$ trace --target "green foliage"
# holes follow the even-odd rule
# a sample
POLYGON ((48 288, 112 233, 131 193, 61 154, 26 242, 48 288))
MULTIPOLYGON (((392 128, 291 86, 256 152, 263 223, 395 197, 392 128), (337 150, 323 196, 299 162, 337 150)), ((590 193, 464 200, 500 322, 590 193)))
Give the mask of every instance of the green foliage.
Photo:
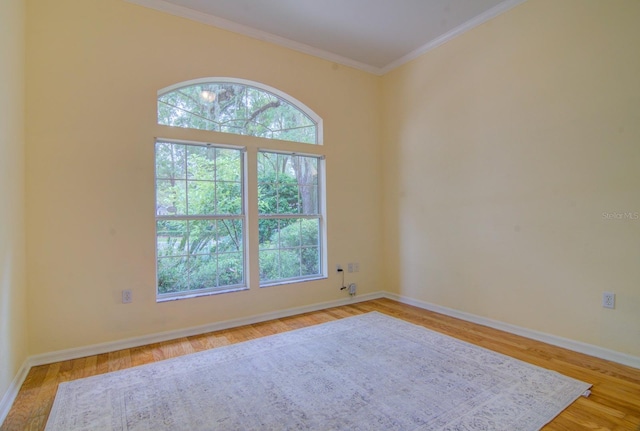
MULTIPOLYGON (((240 285, 244 282, 244 270, 242 190, 242 158, 240 150, 160 142, 156 146, 156 179, 157 213, 160 217, 157 222, 157 252, 158 294, 240 285)), ((317 158, 260 152, 258 158, 258 205, 260 214, 273 216, 259 220, 260 277, 262 281, 284 280, 320 274, 320 226, 317 202, 317 158), (314 218, 291 217, 300 214, 314 218)))
MULTIPOLYGON (((318 219, 285 219, 289 224, 274 232, 270 239, 261 244, 260 253, 260 279, 265 282, 320 274, 320 232, 318 219)), ((282 221, 283 219, 269 221, 282 221)))
POLYGON ((242 214, 241 152, 237 150, 159 142, 156 146, 156 191, 158 215, 207 215, 242 214))
MULTIPOLYGON (((258 184, 258 192, 259 198, 258 205, 260 214, 295 214, 299 213, 298 187, 295 178, 288 176, 282 176, 277 180, 275 174, 271 174, 262 178, 265 181, 258 184)), ((291 219, 264 219, 259 222, 259 243, 262 244, 270 240, 276 231, 285 227, 295 220, 291 219)))
POLYGON ((156 190, 158 215, 187 216, 207 216, 228 215, 233 218, 219 219, 161 219, 157 221, 158 279, 158 293, 169 293, 242 284, 244 279, 241 158, 239 150, 158 142, 156 146, 156 190))
POLYGON ((188 86, 166 93, 158 98, 158 124, 213 131, 313 144, 317 144, 317 126, 305 113, 293 105, 268 91, 242 84, 214 82, 188 86))

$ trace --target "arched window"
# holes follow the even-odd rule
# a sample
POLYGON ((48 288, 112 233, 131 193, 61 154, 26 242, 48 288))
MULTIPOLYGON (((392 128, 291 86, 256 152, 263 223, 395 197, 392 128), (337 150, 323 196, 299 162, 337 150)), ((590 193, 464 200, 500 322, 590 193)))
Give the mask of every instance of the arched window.
POLYGON ((167 88, 161 91, 158 98, 158 123, 164 125, 252 136, 311 144, 321 144, 320 119, 302 103, 275 89, 264 85, 236 79, 221 78, 191 81, 167 88))
POLYGON ((247 289, 250 284, 246 263, 250 252, 258 254, 259 278, 253 281, 263 287, 278 284, 326 278, 324 191, 324 157, 319 147, 310 152, 308 144, 322 144, 322 120, 302 103, 278 90, 255 82, 225 78, 210 78, 181 83, 158 91, 157 116, 159 125, 251 136, 264 139, 246 140, 247 147, 216 143, 157 138, 155 150, 157 300, 167 300, 247 289), (257 214, 249 214, 245 199, 248 178, 255 178, 257 191, 257 214), (258 237, 248 239, 246 221, 258 224, 258 237), (285 151, 279 141, 290 141, 301 150, 291 151, 291 143, 285 151), (248 155, 255 160, 255 164, 245 162, 248 155))

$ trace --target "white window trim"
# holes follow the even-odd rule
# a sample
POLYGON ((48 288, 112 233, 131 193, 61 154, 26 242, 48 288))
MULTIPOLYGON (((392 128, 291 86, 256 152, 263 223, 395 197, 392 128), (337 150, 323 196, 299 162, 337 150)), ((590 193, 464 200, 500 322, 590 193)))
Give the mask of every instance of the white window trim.
POLYGON ((327 264, 326 243, 327 237, 326 230, 326 196, 325 192, 326 182, 326 176, 325 156, 316 154, 281 150, 275 150, 267 148, 259 148, 256 153, 267 153, 316 158, 318 161, 318 215, 294 214, 257 214, 258 221, 262 219, 319 219, 319 257, 320 273, 315 275, 294 277, 275 280, 264 281, 259 280, 259 286, 262 288, 280 285, 318 280, 327 278, 327 264))
POLYGON ((239 84, 265 91, 271 93, 280 98, 288 102, 305 113, 316 125, 316 144, 311 144, 299 143, 302 145, 323 145, 323 119, 318 115, 304 103, 284 92, 268 85, 258 82, 238 78, 222 77, 208 77, 206 78, 200 78, 181 82, 158 90, 157 95, 158 98, 165 94, 182 88, 200 84, 215 83, 222 83, 239 84))
MULTIPOLYGON (((241 150, 243 154, 242 176, 243 180, 242 194, 243 218, 243 229, 244 285, 228 289, 189 291, 175 293, 170 296, 159 297, 156 284, 156 302, 161 302, 247 290, 255 283, 261 288, 282 285, 294 284, 326 279, 328 275, 326 193, 326 159, 322 147, 324 142, 323 121, 321 117, 301 101, 278 89, 259 82, 239 78, 223 77, 206 77, 180 82, 163 88, 157 91, 157 97, 178 89, 198 84, 215 83, 239 84, 271 93, 289 103, 307 115, 316 124, 316 144, 288 141, 247 135, 237 135, 229 133, 186 128, 169 134, 176 136, 192 136, 199 140, 156 137, 153 143, 160 141, 190 145, 211 146, 241 150), (258 254, 255 258, 259 268, 259 250, 258 238, 251 238, 249 233, 252 229, 250 222, 259 220, 261 216, 257 211, 254 215, 251 210, 252 206, 248 201, 249 197, 257 187, 257 164, 255 167, 255 155, 260 152, 266 152, 317 158, 319 162, 318 175, 318 194, 319 216, 311 216, 320 220, 319 246, 320 274, 306 277, 290 278, 262 283, 258 275, 251 270, 252 250, 258 254), (283 143, 287 146, 295 145, 308 151, 297 151, 283 150, 265 145, 266 142, 283 143), (216 138, 215 143, 199 139, 202 133, 207 133, 211 136, 228 136, 228 138, 216 138), (247 143, 251 148, 251 157, 246 145, 238 145, 219 143, 220 140, 242 143, 247 143), (249 184, 249 178, 253 178, 256 184, 249 184), (254 274, 258 276, 254 279, 254 274)), ((161 131, 166 126, 157 123, 161 131)), ((306 218, 301 213, 297 218, 306 218)), ((155 248, 157 266, 157 244, 155 248)))
POLYGON ((216 287, 159 294, 158 289, 158 260, 157 231, 156 234, 155 258, 156 292, 156 302, 164 302, 196 297, 214 295, 245 290, 249 290, 249 273, 248 269, 249 257, 248 243, 246 239, 248 234, 247 187, 247 151, 245 146, 240 146, 167 138, 155 137, 154 142, 154 202, 155 226, 159 220, 225 220, 229 219, 242 220, 243 252, 243 282, 239 284, 226 286, 222 288, 216 287), (241 154, 241 175, 242 181, 241 194, 241 215, 208 215, 204 216, 196 215, 166 216, 157 214, 156 188, 155 184, 158 178, 156 170, 155 147, 159 143, 165 143, 187 145, 238 150, 241 154))

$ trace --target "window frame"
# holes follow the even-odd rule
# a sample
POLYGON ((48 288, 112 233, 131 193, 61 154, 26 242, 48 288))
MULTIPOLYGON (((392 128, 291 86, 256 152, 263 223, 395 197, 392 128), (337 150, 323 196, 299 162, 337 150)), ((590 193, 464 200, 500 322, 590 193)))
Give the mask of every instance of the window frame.
MULTIPOLYGON (((325 152, 323 148, 324 131, 322 118, 306 105, 290 95, 270 86, 254 81, 236 78, 220 77, 209 77, 180 82, 158 90, 156 102, 156 126, 157 134, 154 142, 165 142, 190 145, 209 146, 242 150, 242 188, 243 282, 243 286, 234 286, 227 289, 214 288, 159 294, 158 289, 158 241, 156 220, 155 254, 156 302, 163 302, 247 290, 253 286, 262 288, 301 283, 328 278, 327 253, 327 220, 326 189, 327 185, 325 152), (258 156, 259 152, 277 153, 313 157, 318 159, 318 215, 294 214, 291 218, 311 218, 319 220, 318 244, 318 274, 275 280, 263 283, 260 279, 260 261, 259 224, 260 218, 258 188, 258 156), (238 84, 269 93, 279 98, 301 111, 316 124, 316 143, 285 140, 247 134, 239 134, 194 128, 167 125, 159 122, 159 98, 166 93, 182 88, 206 83, 213 84, 238 84)), ((154 190, 156 178, 155 155, 154 149, 154 190)), ((274 218, 283 218, 281 214, 274 218)), ((302 242, 300 248, 304 248, 302 242)))
MULTIPOLYGON (((246 147, 233 145, 164 138, 156 138, 154 144, 154 200, 156 208, 155 213, 155 238, 156 242, 155 251, 156 301, 160 302, 239 291, 248 290, 248 251, 247 230, 248 222, 247 199, 247 152, 246 147), (159 293, 159 261, 158 232, 157 223, 162 220, 177 221, 187 221, 210 220, 214 221, 223 220, 240 220, 242 224, 242 282, 238 284, 212 287, 174 292, 164 293, 159 293), (158 195, 157 183, 158 179, 157 166, 157 146, 162 143, 198 147, 235 150, 239 152, 240 160, 240 171, 241 209, 239 214, 181 215, 159 215, 157 209, 158 203, 157 199, 158 195)), ((188 177, 185 185, 188 190, 188 177)), ((217 257, 221 253, 215 253, 217 257)))
MULTIPOLYGON (((300 219, 318 219, 318 263, 319 273, 314 275, 282 278, 278 279, 263 281, 259 276, 259 286, 262 288, 280 285, 317 280, 326 278, 326 256, 325 252, 326 242, 326 204, 325 199, 326 175, 325 156, 320 154, 305 153, 270 149, 272 148, 257 148, 258 158, 261 153, 267 153, 279 155, 306 157, 317 159, 317 214, 287 213, 281 214, 279 213, 261 214, 259 209, 257 213, 258 225, 261 220, 300 219)), ((260 244, 258 244, 258 262, 260 259, 260 244)), ((258 175, 256 175, 256 183, 259 187, 258 175)), ((257 202, 260 203, 259 196, 256 196, 257 202)), ((275 250, 281 250, 280 245, 275 250)), ((302 244, 298 248, 304 248, 302 244)), ((260 270, 260 262, 258 266, 260 270)))
MULTIPOLYGON (((184 88, 196 85, 207 84, 224 83, 242 85, 253 88, 260 91, 270 93, 292 105, 301 111, 315 123, 316 127, 316 142, 312 144, 308 143, 293 141, 284 141, 302 145, 315 145, 322 146, 324 142, 323 125, 323 119, 305 104, 292 96, 278 89, 265 84, 254 81, 239 78, 223 77, 210 77, 208 78, 201 78, 185 81, 168 86, 157 91, 157 98, 169 93, 184 88)), ((256 138, 278 141, 276 139, 253 136, 256 138)), ((187 130, 204 130, 202 129, 184 128, 187 130)), ((156 98, 156 118, 157 116, 157 105, 158 101, 156 98)), ((226 132, 217 132, 215 133, 234 134, 226 132)), ((176 127, 174 126, 163 125, 167 127, 176 127)), ((251 136, 253 135, 239 135, 242 136, 251 136)))

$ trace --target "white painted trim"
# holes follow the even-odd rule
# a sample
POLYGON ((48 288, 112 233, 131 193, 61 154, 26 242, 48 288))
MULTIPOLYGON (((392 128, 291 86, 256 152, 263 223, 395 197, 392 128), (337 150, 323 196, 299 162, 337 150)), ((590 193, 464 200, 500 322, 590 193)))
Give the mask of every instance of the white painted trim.
POLYGON ((46 353, 29 357, 23 364, 0 402, 0 424, 4 421, 31 367, 66 360, 89 356, 190 336, 301 314, 375 299, 386 298, 434 312, 514 334, 621 364, 640 369, 640 358, 589 344, 532 330, 426 302, 384 291, 380 291, 358 296, 325 302, 236 319, 229 320, 180 330, 170 331, 77 348, 46 353))
POLYGON ((57 351, 31 356, 29 362, 31 366, 35 366, 100 354, 185 337, 247 325, 266 321, 325 309, 384 297, 385 293, 377 292, 348 298, 281 310, 237 319, 233 319, 195 327, 159 333, 76 348, 57 351))
POLYGON ((302 102, 294 97, 276 88, 260 82, 245 79, 229 77, 205 77, 185 81, 168 86, 157 91, 158 97, 175 90, 200 84, 215 83, 230 83, 242 85, 266 92, 271 93, 275 96, 285 101, 305 114, 316 126, 316 143, 310 145, 323 145, 323 120, 317 113, 302 102))
POLYGON ((634 356, 586 343, 557 336, 541 332, 483 317, 453 309, 418 300, 404 296, 391 293, 385 292, 384 297, 403 303, 477 324, 489 327, 570 350, 625 365, 635 368, 640 369, 640 357, 634 356))
POLYGON ((162 0, 124 0, 130 3, 168 13, 177 16, 230 31, 297 51, 306 54, 317 57, 370 73, 380 75, 380 68, 357 61, 314 47, 263 31, 246 26, 209 14, 197 11, 162 0))
POLYGON ((209 14, 197 11, 162 0, 124 0, 130 3, 153 9, 198 22, 213 26, 287 48, 370 73, 376 75, 383 75, 470 30, 490 20, 527 0, 506 0, 501 3, 420 47, 383 67, 378 67, 357 61, 317 48, 266 32, 249 27, 209 14))
MULTIPOLYGON (((599 358, 640 369, 640 357, 634 356, 586 343, 549 334, 506 323, 461 311, 384 291, 380 291, 348 298, 281 310, 237 319, 233 319, 195 327, 158 333, 116 341, 103 343, 77 348, 46 353, 29 357, 26 363, 29 367, 104 353, 166 341, 178 338, 192 336, 270 320, 381 298, 386 298, 434 312, 503 331, 599 358)), ((25 374, 20 382, 24 380, 25 374)))
POLYGON ((419 57, 429 51, 480 25, 496 17, 501 14, 526 1, 527 0, 507 0, 500 3, 494 7, 475 17, 455 28, 430 41, 424 45, 418 48, 404 56, 390 63, 379 70, 379 75, 383 75, 398 67, 419 57))
POLYGON ((27 358, 22 365, 0 401, 0 425, 2 425, 8 414, 18 394, 19 390, 24 382, 32 365, 27 358))

